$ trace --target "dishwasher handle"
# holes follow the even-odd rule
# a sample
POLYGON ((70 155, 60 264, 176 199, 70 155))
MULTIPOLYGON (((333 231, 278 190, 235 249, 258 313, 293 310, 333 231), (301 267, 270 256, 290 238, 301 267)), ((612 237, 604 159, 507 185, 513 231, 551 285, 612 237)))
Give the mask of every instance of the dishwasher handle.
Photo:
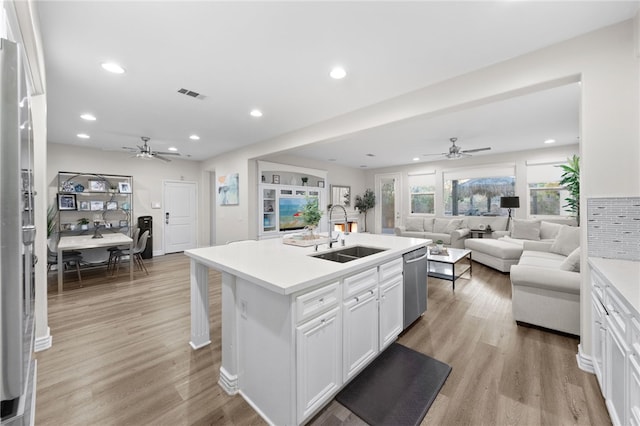
POLYGON ((424 252, 426 253, 420 257, 410 260, 405 260, 405 263, 408 264, 409 264, 422 260, 428 256, 428 252, 424 252))

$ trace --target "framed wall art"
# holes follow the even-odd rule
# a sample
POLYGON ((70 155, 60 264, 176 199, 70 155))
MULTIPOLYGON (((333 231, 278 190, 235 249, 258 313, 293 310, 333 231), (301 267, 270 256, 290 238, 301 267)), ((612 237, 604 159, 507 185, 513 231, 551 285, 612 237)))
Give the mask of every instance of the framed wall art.
POLYGON ((58 210, 77 210, 76 199, 76 194, 58 194, 58 210))
POLYGON ((234 173, 229 175, 219 176, 217 180, 217 193, 218 205, 224 206, 225 205, 239 205, 239 173, 234 173))

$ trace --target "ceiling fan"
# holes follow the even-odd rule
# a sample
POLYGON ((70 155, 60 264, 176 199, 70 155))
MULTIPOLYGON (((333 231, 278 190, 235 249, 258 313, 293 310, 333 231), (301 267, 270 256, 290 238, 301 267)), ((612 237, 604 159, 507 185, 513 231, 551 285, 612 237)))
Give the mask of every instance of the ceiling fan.
POLYGON ((136 153, 133 157, 144 159, 157 159, 161 160, 165 162, 170 162, 171 160, 162 156, 169 155, 180 156, 180 154, 176 152, 161 152, 152 150, 148 143, 150 139, 149 137, 140 137, 144 144, 141 146, 137 144, 137 148, 127 147, 122 148, 136 153))
POLYGON ((424 156, 437 155, 442 155, 449 159, 457 159, 465 157, 470 157, 472 153, 489 150, 491 149, 490 147, 480 148, 467 150, 463 150, 456 144, 457 138, 453 137, 449 139, 452 143, 452 146, 450 147, 448 152, 435 154, 424 154, 424 156))

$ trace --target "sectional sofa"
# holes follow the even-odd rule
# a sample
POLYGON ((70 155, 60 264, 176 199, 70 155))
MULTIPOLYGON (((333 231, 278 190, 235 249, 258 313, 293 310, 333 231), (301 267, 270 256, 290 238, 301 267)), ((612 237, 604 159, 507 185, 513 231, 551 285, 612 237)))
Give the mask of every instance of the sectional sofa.
POLYGON ((471 235, 471 229, 479 229, 481 225, 490 226, 492 230, 505 231, 507 224, 507 217, 481 216, 432 217, 410 216, 404 219, 404 224, 394 229, 396 235, 401 236, 430 239, 434 241, 442 240, 445 246, 457 248, 464 248, 466 239, 471 235))

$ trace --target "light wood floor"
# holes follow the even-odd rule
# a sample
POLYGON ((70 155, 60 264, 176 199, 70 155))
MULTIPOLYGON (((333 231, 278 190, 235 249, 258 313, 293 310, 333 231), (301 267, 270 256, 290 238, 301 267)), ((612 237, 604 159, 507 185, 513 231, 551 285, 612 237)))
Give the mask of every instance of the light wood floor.
MULTIPOLYGON (((137 271, 133 282, 128 282, 128 271, 121 271, 120 278, 106 278, 102 270, 84 271, 82 288, 72 273, 66 274, 65 293, 57 295, 54 274, 49 275, 49 324, 53 338, 53 348, 37 353, 38 369, 36 425, 251 425, 265 423, 240 396, 227 396, 217 384, 220 358, 220 275, 212 270, 210 274, 210 289, 212 345, 197 351, 190 349, 189 262, 183 254, 175 254, 147 260, 150 276, 137 271)), ((454 369, 422 423, 432 425, 562 425, 567 424, 604 425, 611 424, 595 377, 578 369, 576 364, 577 340, 531 328, 518 327, 511 318, 509 276, 474 263, 472 280, 458 280, 454 294, 450 283, 430 278, 427 314, 398 339, 400 343, 450 364, 454 369)), ((365 424, 334 400, 309 423, 315 425, 365 424)))

